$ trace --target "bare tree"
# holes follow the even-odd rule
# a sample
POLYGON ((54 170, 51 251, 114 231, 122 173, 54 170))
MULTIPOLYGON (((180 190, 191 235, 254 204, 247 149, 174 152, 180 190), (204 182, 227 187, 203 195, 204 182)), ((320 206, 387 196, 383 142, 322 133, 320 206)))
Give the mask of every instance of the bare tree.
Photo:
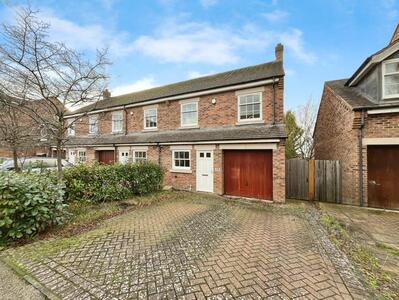
POLYGON ((54 141, 57 152, 58 172, 60 179, 62 175, 62 151, 68 139, 67 133, 68 127, 73 126, 77 119, 72 119, 67 125, 64 118, 69 109, 82 106, 90 103, 94 103, 100 99, 105 88, 107 76, 104 70, 109 63, 106 50, 98 50, 95 58, 91 60, 84 57, 83 54, 71 49, 61 42, 51 42, 49 38, 49 31, 50 25, 40 20, 37 12, 27 8, 17 10, 17 16, 14 24, 3 24, 1 35, 0 54, 0 89, 6 94, 21 101, 40 101, 40 105, 34 106, 25 106, 27 111, 38 124, 44 126, 49 138, 54 141))
POLYGON ((311 97, 310 97, 306 103, 298 107, 295 112, 297 122, 299 126, 302 130, 301 134, 298 139, 296 145, 296 150, 299 156, 305 159, 309 159, 313 158, 314 154, 314 146, 313 133, 317 116, 317 106, 314 102, 311 97))

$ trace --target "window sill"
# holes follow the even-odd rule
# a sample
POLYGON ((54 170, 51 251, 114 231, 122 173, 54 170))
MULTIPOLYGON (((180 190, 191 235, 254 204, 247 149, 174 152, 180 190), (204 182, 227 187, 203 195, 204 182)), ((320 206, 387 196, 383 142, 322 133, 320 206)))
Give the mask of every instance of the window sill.
POLYGON ((193 172, 192 171, 191 169, 170 169, 169 172, 174 173, 185 173, 189 174, 193 172))
POLYGON ((190 126, 182 126, 178 128, 179 130, 192 129, 197 129, 200 127, 197 125, 194 125, 190 126))
POLYGON ((265 124, 265 121, 263 120, 254 120, 252 121, 239 121, 235 124, 237 125, 241 125, 256 124, 265 124))
POLYGON ((110 133, 112 134, 116 134, 114 135, 118 134, 122 134, 124 132, 122 131, 114 131, 112 132, 110 133))
POLYGON ((145 128, 141 131, 144 132, 158 131, 158 128, 145 128))

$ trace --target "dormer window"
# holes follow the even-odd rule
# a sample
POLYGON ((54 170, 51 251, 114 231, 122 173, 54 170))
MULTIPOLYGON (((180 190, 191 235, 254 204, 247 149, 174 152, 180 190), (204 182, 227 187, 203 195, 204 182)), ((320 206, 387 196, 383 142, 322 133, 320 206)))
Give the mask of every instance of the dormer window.
POLYGON ((399 98, 399 59, 392 59, 394 60, 389 60, 384 62, 382 66, 383 78, 383 98, 386 99, 395 98, 399 98))

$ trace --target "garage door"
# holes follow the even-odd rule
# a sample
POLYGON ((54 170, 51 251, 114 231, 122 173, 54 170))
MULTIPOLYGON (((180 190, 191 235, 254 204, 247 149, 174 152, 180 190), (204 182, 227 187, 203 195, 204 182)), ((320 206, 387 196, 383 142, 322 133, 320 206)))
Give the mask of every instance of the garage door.
POLYGON ((110 164, 114 163, 115 157, 114 151, 112 150, 100 150, 102 151, 98 151, 98 162, 105 164, 110 164))
POLYGON ((273 199, 272 178, 272 150, 247 150, 243 151, 239 150, 229 150, 224 152, 224 191, 226 195, 250 197, 264 199, 273 199))
POLYGON ((399 146, 369 146, 367 159, 368 161, 368 206, 373 207, 395 209, 399 209, 399 146))

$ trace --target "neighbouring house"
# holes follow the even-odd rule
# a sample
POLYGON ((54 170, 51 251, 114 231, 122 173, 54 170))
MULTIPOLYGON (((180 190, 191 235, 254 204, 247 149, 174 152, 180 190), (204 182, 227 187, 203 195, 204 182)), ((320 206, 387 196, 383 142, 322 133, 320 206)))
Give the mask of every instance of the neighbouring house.
MULTIPOLYGON (((15 103, 18 103, 14 109, 13 106, 5 105, 6 101, 14 101, 15 98, 1 94, 2 99, 0 102, 0 157, 12 158, 15 149, 19 157, 36 156, 40 156, 44 157, 52 155, 51 150, 52 141, 48 137, 44 124, 40 124, 35 120, 33 118, 29 112, 32 110, 40 111, 38 110, 46 111, 42 109, 43 105, 42 101, 15 100, 15 103), (13 140, 16 142, 11 142, 13 140)), ((44 116, 48 115, 48 113, 44 112, 44 116)))
POLYGON ((388 45, 367 58, 349 79, 329 81, 325 83, 314 133, 315 145, 315 159, 340 160, 342 165, 342 191, 343 203, 372 207, 399 209, 399 24, 388 45))
POLYGON ((283 114, 284 82, 283 57, 283 47, 280 43, 275 50, 276 59, 270 62, 128 94, 112 97, 107 90, 102 100, 71 113, 66 120, 74 125, 68 130, 69 138, 66 148, 68 159, 74 163, 79 162, 124 163, 151 160, 160 164, 165 171, 164 185, 179 189, 209 192, 234 196, 241 196, 285 202, 285 130, 283 114))

